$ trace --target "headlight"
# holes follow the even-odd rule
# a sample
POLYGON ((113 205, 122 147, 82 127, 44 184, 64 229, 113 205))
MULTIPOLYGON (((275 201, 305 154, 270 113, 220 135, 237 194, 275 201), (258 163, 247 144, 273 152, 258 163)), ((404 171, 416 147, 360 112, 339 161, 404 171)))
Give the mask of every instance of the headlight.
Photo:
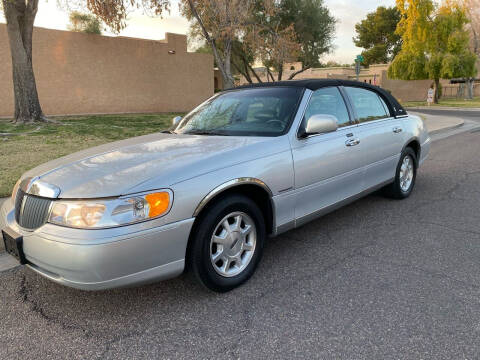
POLYGON ((130 224, 160 217, 164 215, 170 210, 173 199, 173 193, 167 190, 152 193, 128 196, 114 199, 80 200, 76 201, 72 200, 62 200, 54 201, 50 213, 48 222, 69 227, 78 228, 86 228, 91 229, 112 227, 130 224))

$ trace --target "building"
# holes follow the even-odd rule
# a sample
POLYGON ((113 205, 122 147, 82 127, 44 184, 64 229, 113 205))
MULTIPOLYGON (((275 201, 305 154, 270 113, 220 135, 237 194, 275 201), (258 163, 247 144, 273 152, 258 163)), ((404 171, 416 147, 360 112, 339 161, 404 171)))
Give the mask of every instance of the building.
MULTIPOLYGON (((166 40, 158 41, 120 37, 112 37, 74 32, 35 28, 33 40, 33 49, 34 69, 40 101, 46 115, 75 114, 171 112, 184 112, 190 110, 214 93, 213 55, 187 52, 187 39, 185 35, 166 34, 166 40)), ((13 116, 14 106, 11 61, 6 26, 0 23, 0 117, 13 116)))
MULTIPOLYGON (((389 79, 387 73, 389 64, 379 64, 377 65, 371 65, 367 68, 362 68, 358 77, 358 81, 364 82, 382 87, 392 92, 393 95, 402 102, 413 101, 422 101, 426 100, 428 89, 432 83, 432 80, 415 80, 407 81, 403 80, 389 79)), ((357 80, 357 76, 355 72, 355 67, 339 67, 311 68, 296 75, 294 79, 320 79, 325 78, 353 80, 357 80)), ((284 63, 282 79, 287 80, 292 73, 302 70, 302 62, 284 63)), ((453 97, 457 95, 458 84, 451 84, 449 80, 441 80, 443 94, 447 97, 453 97)), ((265 68, 261 67, 255 70, 263 82, 268 82, 267 72, 265 68)), ((477 82, 475 89, 475 96, 480 96, 480 82, 477 82)), ((249 83, 242 75, 238 83, 243 84, 249 83)), ((480 75, 480 61, 477 65, 480 75)), ((275 79, 277 73, 273 73, 275 79)))

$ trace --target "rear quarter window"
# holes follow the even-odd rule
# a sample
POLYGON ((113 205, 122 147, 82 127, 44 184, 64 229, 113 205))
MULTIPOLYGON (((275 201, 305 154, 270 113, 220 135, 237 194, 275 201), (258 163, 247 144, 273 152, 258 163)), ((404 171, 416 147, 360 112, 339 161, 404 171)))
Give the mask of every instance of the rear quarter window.
POLYGON ((388 108, 383 100, 376 92, 362 88, 346 87, 345 89, 356 113, 357 121, 361 123, 390 117, 388 108))

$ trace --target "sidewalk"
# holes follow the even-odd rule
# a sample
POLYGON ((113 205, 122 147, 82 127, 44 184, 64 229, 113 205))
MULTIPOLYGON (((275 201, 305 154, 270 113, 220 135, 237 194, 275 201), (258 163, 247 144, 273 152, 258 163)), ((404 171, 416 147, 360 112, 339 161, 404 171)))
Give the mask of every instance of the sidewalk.
POLYGON ((441 132, 456 128, 461 126, 464 124, 464 120, 460 118, 450 117, 452 116, 429 115, 431 114, 417 113, 409 110, 409 114, 415 115, 423 118, 430 135, 441 132))
POLYGON ((479 112, 480 108, 459 107, 449 106, 414 106, 410 107, 410 106, 406 108, 406 109, 408 113, 411 109, 412 111, 419 110, 439 110, 456 111, 460 111, 479 112))

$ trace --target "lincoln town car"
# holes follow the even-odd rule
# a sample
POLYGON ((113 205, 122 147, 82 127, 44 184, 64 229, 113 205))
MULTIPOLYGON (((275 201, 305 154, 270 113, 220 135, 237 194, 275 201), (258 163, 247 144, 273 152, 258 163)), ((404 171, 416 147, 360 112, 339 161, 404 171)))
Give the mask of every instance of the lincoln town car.
POLYGON ((6 250, 29 269, 57 283, 80 289, 99 290, 143 284, 174 277, 187 270, 209 289, 220 292, 228 291, 244 283, 253 275, 261 259, 265 243, 269 238, 296 228, 333 210, 377 190, 394 199, 404 199, 412 194, 418 170, 428 155, 431 140, 420 117, 409 115, 388 91, 365 83, 330 79, 316 79, 257 84, 235 88, 214 95, 182 118, 176 116, 169 130, 98 146, 41 165, 23 174, 14 188, 11 198, 4 202, 0 214, 5 225, 2 235, 6 250))

